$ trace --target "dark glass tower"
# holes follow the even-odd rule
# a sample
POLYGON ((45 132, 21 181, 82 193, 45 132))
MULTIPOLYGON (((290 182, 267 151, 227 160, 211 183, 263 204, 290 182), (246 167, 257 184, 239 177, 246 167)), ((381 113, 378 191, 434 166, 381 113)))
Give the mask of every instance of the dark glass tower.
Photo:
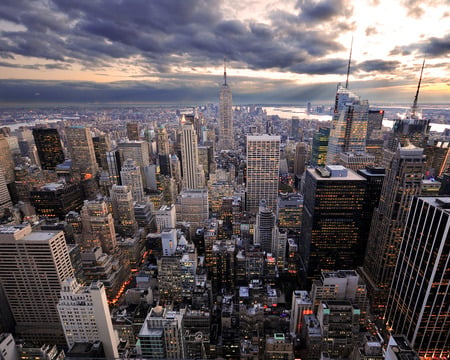
POLYGON ((445 359, 450 356, 450 255, 450 197, 413 197, 402 241, 390 291, 385 317, 390 330, 404 334, 414 348, 422 358, 445 359))
POLYGON ((47 170, 55 170, 57 165, 63 163, 65 158, 61 143, 61 140, 57 129, 49 128, 34 128, 32 132, 40 161, 42 169, 47 170))

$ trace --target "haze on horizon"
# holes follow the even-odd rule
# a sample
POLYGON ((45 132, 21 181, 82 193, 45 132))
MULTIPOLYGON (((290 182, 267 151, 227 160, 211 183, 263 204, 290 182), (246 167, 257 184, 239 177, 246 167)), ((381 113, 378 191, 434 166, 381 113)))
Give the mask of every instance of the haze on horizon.
POLYGON ((0 5, 0 103, 117 102, 186 103, 217 102, 223 74, 223 57, 227 59, 228 79, 235 103, 278 103, 301 104, 307 102, 332 102, 337 83, 345 81, 350 44, 353 36, 353 53, 349 87, 372 103, 388 102, 410 103, 413 99, 422 61, 427 57, 420 97, 421 103, 447 103, 450 97, 450 3, 446 0, 287 0, 283 1, 193 0, 148 1, 144 0, 35 0, 3 0, 0 5))

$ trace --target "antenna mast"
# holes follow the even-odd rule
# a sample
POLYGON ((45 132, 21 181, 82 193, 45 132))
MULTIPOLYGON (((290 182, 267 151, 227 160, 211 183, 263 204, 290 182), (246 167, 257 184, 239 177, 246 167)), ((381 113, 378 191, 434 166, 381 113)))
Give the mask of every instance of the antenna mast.
POLYGON ((422 66, 419 80, 417 89, 412 107, 411 112, 411 118, 416 118, 416 114, 418 106, 417 107, 418 101, 418 97, 422 79, 423 71, 425 63, 425 58, 424 58, 422 66))
POLYGON ((350 71, 351 60, 352 54, 353 41, 353 37, 352 35, 351 46, 349 56, 347 72, 346 82, 345 86, 346 90, 348 88, 348 84, 350 71))
POLYGON ((224 56, 224 85, 227 85, 226 80, 226 60, 224 56))

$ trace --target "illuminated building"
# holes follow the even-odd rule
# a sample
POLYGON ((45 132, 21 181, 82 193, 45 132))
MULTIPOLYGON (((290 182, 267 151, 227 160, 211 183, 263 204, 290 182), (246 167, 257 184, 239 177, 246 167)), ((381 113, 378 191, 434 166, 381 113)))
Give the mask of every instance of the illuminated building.
POLYGON ((130 141, 138 141, 139 139, 139 123, 135 122, 130 122, 126 123, 127 136, 130 141))
POLYGON ((98 169, 92 137, 89 128, 78 126, 73 126, 65 128, 69 152, 71 156, 73 168, 79 170, 81 174, 88 174, 95 175, 98 169))
POLYGON ((337 164, 340 152, 351 152, 353 151, 366 152, 366 139, 367 133, 369 105, 367 100, 360 100, 359 96, 353 93, 346 88, 339 86, 336 95, 335 106, 330 133, 326 163, 329 164, 337 164))
POLYGON ((302 328, 303 320, 305 315, 313 314, 313 304, 308 292, 303 290, 295 290, 292 295, 292 303, 290 323, 290 333, 294 335, 300 335, 302 328))
MULTIPOLYGON (((127 159, 131 159, 135 161, 136 165, 143 169, 150 164, 149 146, 146 141, 130 141, 126 142, 119 142, 118 146, 120 154, 121 164, 125 163, 127 159)), ((146 188, 150 185, 146 181, 146 180, 141 171, 142 181, 143 187, 146 188)))
POLYGON ((361 236, 362 218, 362 212, 365 195, 366 180, 351 170, 338 165, 329 165, 325 168, 307 169, 306 173, 302 231, 300 239, 300 251, 306 275, 309 280, 320 277, 320 270, 355 269, 358 265, 362 265, 364 250, 364 240, 361 236))
POLYGON ((80 185, 75 183, 71 184, 59 183, 49 183, 39 188, 30 191, 30 201, 38 215, 49 218, 58 218, 62 221, 68 212, 73 211, 80 211, 83 204, 83 196, 80 185))
POLYGON ((7 140, 3 134, 0 134, 0 167, 3 171, 4 177, 7 184, 13 183, 15 179, 14 174, 14 163, 12 155, 9 144, 7 140))
POLYGON ((51 128, 32 128, 33 135, 39 158, 40 162, 41 168, 45 170, 55 170, 56 166, 64 162, 65 158, 61 143, 61 140, 57 129, 51 128))
POLYGON ((280 155, 280 136, 263 135, 257 136, 247 136, 247 181, 246 185, 247 189, 247 210, 255 214, 257 213, 259 206, 260 200, 265 200, 267 207, 276 212, 276 208, 278 195, 279 171, 280 155))
POLYGON ((293 360, 294 358, 293 343, 291 337, 282 333, 275 333, 271 336, 267 335, 265 340, 264 359, 267 360, 293 360))
POLYGON ((420 358, 416 351, 415 352, 404 336, 405 335, 392 335, 389 339, 385 353, 384 360, 402 360, 406 359, 411 360, 420 360, 420 358))
POLYGON ((188 308, 183 316, 182 323, 182 328, 185 348, 186 358, 189 359, 207 359, 210 352, 209 350, 210 342, 211 315, 209 311, 201 310, 192 310, 188 308))
POLYGON ((444 359, 450 357, 450 314, 448 310, 450 302, 450 293, 449 289, 450 277, 449 265, 450 239, 450 197, 413 197, 403 234, 403 239, 400 246, 397 264, 394 271, 385 314, 385 319, 390 330, 396 334, 403 334, 422 358, 429 358, 444 359))
POLYGON ((105 253, 112 254, 116 247, 116 234, 112 214, 109 212, 107 204, 102 200, 88 201, 86 200, 81 211, 82 231, 82 248, 85 249, 100 246, 105 253))
POLYGON ((315 166, 323 166, 325 165, 328 148, 329 137, 330 133, 330 128, 320 127, 318 132, 313 135, 312 152, 311 159, 311 164, 315 166))
POLYGON ((191 234, 195 229, 204 227, 204 223, 209 217, 208 191, 205 189, 198 189, 194 190, 184 190, 178 195, 176 205, 176 211, 177 221, 180 221, 190 223, 190 228, 191 234))
POLYGON ((131 159, 126 159, 123 164, 120 173, 122 185, 127 186, 131 190, 134 201, 138 202, 142 202, 144 199, 144 190, 142 181, 141 170, 140 166, 136 165, 135 161, 131 159))
POLYGON ((318 309, 317 318, 320 324, 322 335, 322 351, 326 352, 333 358, 342 357, 348 357, 353 349, 356 345, 359 337, 360 309, 349 301, 345 300, 328 300, 321 303, 318 309))
POLYGON ((283 193, 279 195, 278 200, 277 212, 278 226, 281 228, 287 229, 298 232, 301 230, 303 207, 303 196, 299 194, 287 193, 283 193))
POLYGON ((117 231, 123 236, 133 236, 136 232, 138 230, 138 226, 135 217, 132 194, 130 189, 127 186, 113 185, 111 191, 111 200, 113 212, 113 216, 115 221, 117 231))
POLYGON ((170 176, 171 174, 170 160, 169 141, 167 132, 164 126, 160 126, 157 131, 157 145, 158 161, 160 169, 160 173, 166 176, 170 176))
POLYGON ((69 278, 62 282, 62 286, 59 303, 57 307, 66 338, 67 343, 70 349, 77 342, 90 342, 101 341, 107 358, 112 359, 118 358, 118 340, 113 328, 109 309, 104 286, 101 282, 97 281, 92 282, 89 286, 81 286, 74 278, 69 278))
POLYGON ((234 148, 233 118, 232 105, 232 95, 231 90, 227 83, 226 74, 226 69, 224 65, 224 82, 222 86, 220 91, 219 106, 219 150, 233 150, 234 148))
POLYGON ((392 154, 387 150, 388 156, 391 160, 386 172, 378 207, 374 209, 362 274, 369 289, 369 296, 372 308, 380 310, 385 306, 390 285, 397 260, 407 215, 411 200, 414 195, 420 194, 424 167, 423 149, 411 145, 407 147, 399 147, 397 151, 392 154))
POLYGON ((11 199, 5 179, 4 174, 2 169, 0 167, 0 213, 6 208, 12 207, 12 204, 11 199))
POLYGON ((62 281, 73 276, 73 272, 63 231, 32 231, 31 226, 26 226, 10 226, 0 227, 0 281, 16 324, 15 331, 18 337, 30 342, 64 345, 65 341, 57 310, 57 304, 62 281))

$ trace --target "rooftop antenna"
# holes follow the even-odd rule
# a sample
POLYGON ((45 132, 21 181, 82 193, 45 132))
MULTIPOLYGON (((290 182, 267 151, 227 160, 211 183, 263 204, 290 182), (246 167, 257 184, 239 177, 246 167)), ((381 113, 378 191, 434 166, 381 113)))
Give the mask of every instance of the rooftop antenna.
POLYGON ((348 84, 350 71, 351 60, 352 54, 353 41, 353 37, 352 35, 351 46, 349 56, 347 72, 346 82, 345 86, 346 90, 348 88, 348 84))
POLYGON ((227 85, 226 80, 226 60, 224 56, 224 85, 227 85))
POLYGON ((419 80, 417 89, 414 100, 411 110, 411 118, 416 118, 416 114, 418 107, 417 102, 418 104, 418 97, 422 79, 423 71, 425 63, 425 58, 424 58, 422 66, 419 80))

